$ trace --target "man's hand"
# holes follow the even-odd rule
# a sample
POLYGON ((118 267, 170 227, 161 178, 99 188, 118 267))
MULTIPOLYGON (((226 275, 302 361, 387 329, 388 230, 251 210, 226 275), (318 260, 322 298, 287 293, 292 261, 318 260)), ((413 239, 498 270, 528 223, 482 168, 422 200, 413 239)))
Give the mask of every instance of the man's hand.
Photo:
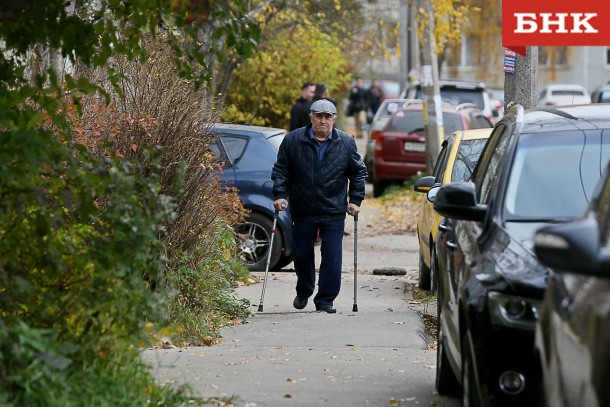
POLYGON ((274 201, 274 207, 276 211, 281 211, 285 210, 288 206, 288 201, 285 199, 276 199, 278 200, 274 201))
POLYGON ((350 203, 347 208, 347 212, 350 216, 354 216, 358 214, 360 212, 360 208, 358 205, 352 204, 350 203))

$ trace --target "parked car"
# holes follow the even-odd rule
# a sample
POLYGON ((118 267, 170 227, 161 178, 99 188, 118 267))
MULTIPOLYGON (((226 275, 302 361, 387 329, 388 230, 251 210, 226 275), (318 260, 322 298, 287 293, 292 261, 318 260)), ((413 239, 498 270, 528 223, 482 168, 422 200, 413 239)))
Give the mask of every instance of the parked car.
POLYGON ((591 97, 587 91, 583 86, 575 84, 551 84, 542 89, 539 95, 538 102, 538 106, 543 107, 557 105, 574 105, 591 103, 591 97))
POLYGON ((591 102, 594 103, 610 103, 610 82, 606 83, 608 84, 598 86, 591 94, 591 102))
MULTIPOLYGON (((389 184, 396 181, 404 181, 415 175, 426 171, 425 137, 422 108, 423 104, 417 103, 398 110, 391 116, 382 130, 377 134, 369 177, 373 185, 373 194, 376 198, 381 195, 389 184)), ((455 106, 444 103, 442 107, 444 130, 446 136, 458 130, 492 127, 492 125, 478 108, 470 104, 455 106)))
POLYGON ((487 88, 490 95, 490 102, 492 109, 492 122, 497 122, 503 116, 504 112, 504 88, 487 88))
MULTIPOLYGON (((244 223, 238 225, 235 229, 241 256, 250 271, 265 270, 270 244, 274 213, 271 174, 273 166, 276 160, 279 147, 286 133, 284 129, 245 125, 223 124, 214 124, 211 130, 217 137, 211 148, 213 154, 217 156, 224 165, 220 174, 221 183, 226 187, 236 187, 243 207, 250 211, 244 223)), ((287 265, 292 261, 291 250, 292 238, 291 219, 288 211, 281 211, 279 214, 270 263, 270 269, 279 269, 287 265)))
POLYGON ((541 366, 542 387, 540 406, 555 407, 610 406, 610 324, 610 168, 606 168, 604 181, 600 185, 583 217, 575 221, 546 227, 538 231, 534 237, 534 250, 540 262, 552 268, 547 281, 548 285, 542 305, 539 310, 539 318, 536 328, 535 344, 536 354, 541 366))
MULTIPOLYGON (((468 181, 477 163, 484 146, 491 133, 492 128, 457 131, 447 138, 442 144, 440 152, 433 171, 433 175, 421 177, 414 184, 414 191, 427 193, 432 187, 441 185, 449 182, 468 181)), ((435 212, 430 201, 424 199, 417 222, 417 233, 419 244, 419 289, 430 290, 433 294, 436 290, 436 277, 431 272, 431 263, 436 262, 435 256, 434 241, 442 216, 435 212)))
MULTIPOLYGON (((377 79, 377 82, 380 86, 382 90, 383 94, 383 100, 388 99, 393 99, 397 98, 400 93, 400 83, 397 81, 389 80, 377 79)), ((371 85, 371 81, 365 80, 363 83, 363 87, 368 91, 371 85)))
MULTIPOLYGON (((449 103, 455 105, 466 103, 471 103, 483 111, 483 113, 488 120, 493 122, 497 114, 496 110, 492 106, 490 96, 487 90, 486 85, 482 82, 451 79, 439 79, 440 96, 443 102, 449 103)), ((423 84, 419 81, 415 81, 408 85, 399 96, 400 98, 423 99, 423 84)))
POLYGON ((434 273, 438 278, 438 339, 436 385, 440 394, 462 395, 464 405, 474 406, 503 405, 533 405, 538 392, 534 354, 534 334, 537 316, 546 286, 547 267, 541 264, 533 251, 532 242, 535 231, 542 226, 575 219, 582 215, 593 195, 593 190, 610 158, 610 118, 607 105, 589 105, 527 110, 517 104, 495 126, 469 182, 449 183, 430 190, 428 196, 433 202, 434 210, 446 218, 439 224, 435 244, 437 253, 434 273))
POLYGON ((399 108, 403 108, 414 103, 421 103, 421 100, 417 99, 397 99, 393 98, 383 100, 380 106, 374 116, 367 133, 367 141, 364 158, 364 162, 367 167, 367 171, 370 175, 372 172, 372 165, 375 145, 378 134, 383 128, 393 113, 397 111, 399 108))

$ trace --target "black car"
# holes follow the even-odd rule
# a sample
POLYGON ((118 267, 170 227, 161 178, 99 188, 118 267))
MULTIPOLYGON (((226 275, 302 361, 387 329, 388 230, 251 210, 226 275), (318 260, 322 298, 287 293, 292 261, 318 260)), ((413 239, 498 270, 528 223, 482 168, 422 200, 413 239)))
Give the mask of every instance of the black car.
POLYGON ((553 269, 547 280, 548 286, 540 311, 536 331, 535 350, 540 362, 542 376, 541 405, 551 407, 576 407, 585 406, 598 407, 610 405, 610 308, 610 167, 584 217, 576 221, 546 227, 537 232, 534 238, 534 249, 540 261, 553 269))
POLYGON ((543 225, 572 220, 582 215, 593 196, 593 191, 610 157, 610 118, 608 105, 584 105, 524 111, 521 106, 514 106, 495 126, 470 181, 446 184, 429 192, 435 211, 447 218, 440 223, 436 240, 437 260, 433 274, 437 276, 439 324, 436 385, 440 394, 458 395, 462 393, 464 405, 474 406, 531 404, 537 396, 536 364, 533 356, 535 323, 546 286, 547 267, 540 264, 533 251, 532 242, 534 232, 543 225))
MULTIPOLYGON (((210 130, 216 135, 215 143, 211 147, 212 152, 224 164, 220 176, 222 184, 226 187, 236 187, 243 207, 250 211, 245 222, 237 226, 235 230, 241 255, 248 269, 252 271, 265 270, 270 244, 274 212, 271 173, 276 160, 279 147, 286 133, 285 129, 233 124, 214 124, 210 130)), ((288 211, 281 211, 279 214, 270 263, 270 269, 279 269, 289 264, 292 260, 291 250, 292 240, 292 222, 288 211)))

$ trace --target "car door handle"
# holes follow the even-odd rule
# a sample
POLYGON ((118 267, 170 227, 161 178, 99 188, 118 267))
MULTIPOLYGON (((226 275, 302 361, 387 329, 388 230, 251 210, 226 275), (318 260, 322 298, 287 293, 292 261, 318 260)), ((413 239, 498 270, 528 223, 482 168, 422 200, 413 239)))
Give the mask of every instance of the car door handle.
POLYGON ((443 232, 446 232, 450 230, 450 229, 445 223, 441 222, 438 225, 438 229, 443 232))

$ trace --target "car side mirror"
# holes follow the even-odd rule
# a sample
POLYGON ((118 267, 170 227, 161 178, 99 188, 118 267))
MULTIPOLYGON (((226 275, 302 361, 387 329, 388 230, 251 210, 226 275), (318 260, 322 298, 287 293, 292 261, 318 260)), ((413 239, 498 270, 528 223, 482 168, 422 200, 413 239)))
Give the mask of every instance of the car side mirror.
POLYGON ((474 221, 483 221, 486 216, 488 207, 485 205, 478 204, 476 194, 475 185, 471 182, 451 182, 438 188, 433 201, 435 211, 443 216, 456 219, 474 221))
POLYGON ((601 247, 597 222, 592 218, 587 218, 576 221, 547 226, 538 230, 534 237, 534 250, 541 263, 553 269, 580 273, 589 275, 610 276, 610 253, 601 247))
POLYGON ((434 176, 423 176, 425 177, 421 177, 415 181, 413 188, 414 192, 426 193, 436 184, 436 180, 434 176))

